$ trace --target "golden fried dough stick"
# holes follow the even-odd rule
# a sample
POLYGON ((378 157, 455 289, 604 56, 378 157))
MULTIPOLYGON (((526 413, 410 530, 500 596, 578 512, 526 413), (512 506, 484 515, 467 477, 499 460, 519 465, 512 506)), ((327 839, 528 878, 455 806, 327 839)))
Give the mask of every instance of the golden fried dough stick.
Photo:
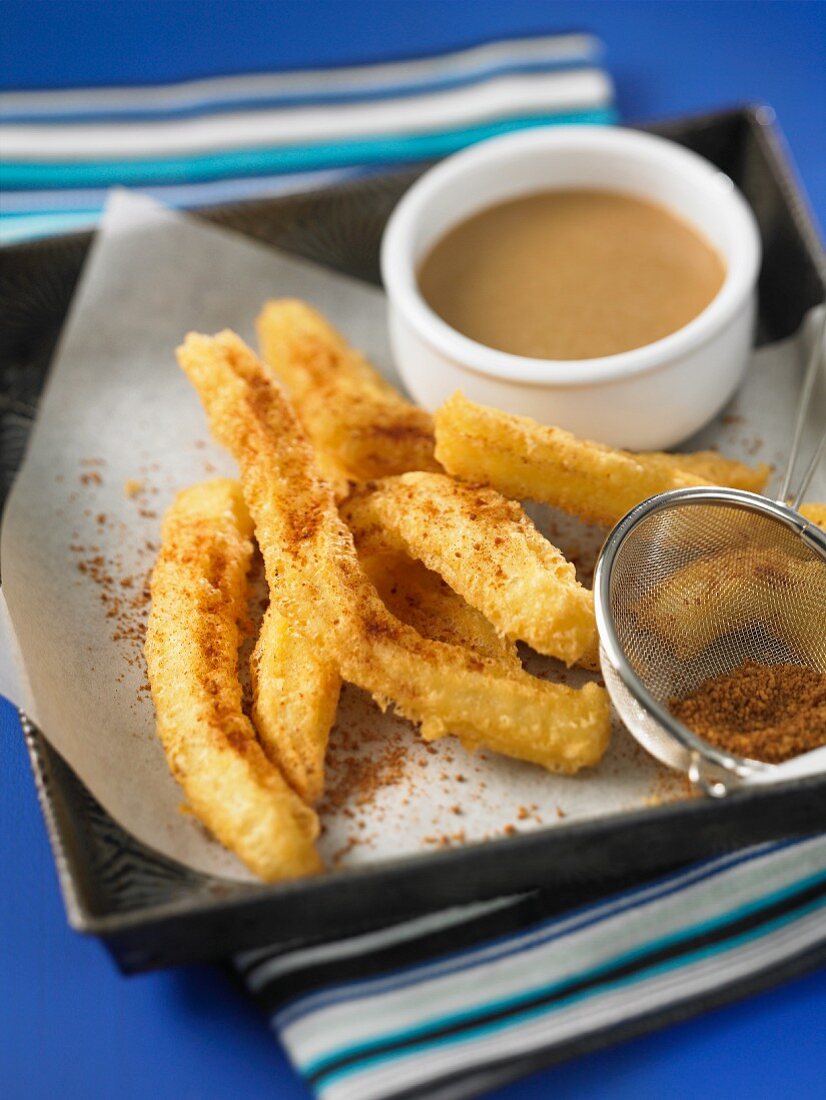
POLYGON ((205 405, 213 434, 236 458, 264 561, 272 598, 284 616, 322 657, 338 663, 343 678, 369 691, 381 706, 393 702, 399 713, 420 724, 422 736, 431 740, 452 731, 464 741, 538 763, 551 770, 570 773, 601 759, 610 738, 610 710, 605 690, 592 683, 578 691, 539 680, 460 648, 426 639, 390 614, 359 564, 351 534, 338 513, 329 485, 317 475, 312 448, 285 396, 256 357, 233 332, 224 332, 213 338, 190 333, 177 356, 205 405))
POLYGON ((479 611, 472 607, 437 574, 409 556, 399 539, 371 520, 364 527, 355 522, 350 527, 361 566, 374 585, 388 610, 397 618, 413 628, 425 638, 465 647, 477 653, 521 670, 522 666, 515 643, 500 635, 490 621, 479 611))
POLYGON ((632 455, 580 440, 564 430, 540 425, 534 421, 475 404, 456 393, 436 412, 437 455, 447 471, 465 480, 487 482, 508 497, 540 500, 595 523, 612 524, 638 502, 662 490, 703 483, 701 479, 678 473, 647 468, 632 455))
POLYGON ((523 640, 540 652, 560 659, 570 665, 596 649, 596 629, 592 593, 577 582, 574 566, 538 531, 520 505, 490 488, 461 483, 444 474, 413 472, 371 483, 356 492, 342 505, 341 512, 351 529, 377 527, 398 540, 401 548, 437 573, 472 606, 481 611, 500 633, 514 640, 523 640))
POLYGON ((433 423, 429 414, 406 400, 315 310, 299 300, 279 299, 266 302, 256 324, 263 359, 288 390, 299 418, 319 455, 322 473, 330 479, 340 496, 345 479, 362 480, 415 469, 438 470, 434 457, 433 423))
MULTIPOLYGON (((448 472, 468 481, 488 483, 509 498, 540 500, 593 523, 613 524, 634 506, 653 494, 676 488, 709 483, 697 473, 662 461, 672 456, 633 454, 579 439, 568 432, 470 402, 457 392, 435 414, 437 457, 448 472)), ((735 480, 742 481, 743 473, 733 470, 735 480)), ((759 476, 768 476, 767 468, 759 476)))
POLYGON ((659 468, 695 476, 711 484, 746 490, 757 493, 762 492, 772 472, 772 467, 762 463, 753 467, 732 459, 727 458, 714 451, 709 450, 690 453, 643 452, 635 454, 635 458, 651 469, 659 468))
POLYGON ((639 626, 659 635, 680 659, 690 659, 724 635, 751 626, 764 627, 795 648, 802 644, 805 653, 810 632, 822 633, 822 624, 805 611, 820 567, 816 562, 793 557, 779 548, 751 545, 728 548, 697 560, 677 570, 635 605, 632 611, 639 626))
POLYGON ((514 643, 498 634, 495 628, 481 612, 472 607, 437 574, 404 553, 385 552, 364 555, 354 532, 360 562, 391 614, 414 629, 425 638, 467 648, 471 651, 521 671, 522 666, 514 643))
POLYGON ((320 828, 315 814, 307 808, 264 754, 250 722, 242 712, 242 691, 237 674, 239 636, 238 621, 246 612, 248 570, 252 551, 252 524, 237 481, 218 479, 180 492, 163 519, 161 548, 151 579, 152 604, 147 629, 145 651, 158 731, 172 772, 181 785, 194 815, 255 873, 269 882, 319 871, 322 865, 313 844, 320 828))
POLYGON ((826 503, 810 503, 802 504, 799 508, 800 514, 826 531, 826 503))
POLYGON ((250 664, 253 695, 252 717, 259 739, 266 754, 279 768, 286 779, 306 803, 313 804, 322 796, 324 783, 324 763, 329 733, 335 718, 340 687, 340 676, 336 664, 322 659, 309 648, 302 634, 294 629, 271 603, 265 613, 250 664))

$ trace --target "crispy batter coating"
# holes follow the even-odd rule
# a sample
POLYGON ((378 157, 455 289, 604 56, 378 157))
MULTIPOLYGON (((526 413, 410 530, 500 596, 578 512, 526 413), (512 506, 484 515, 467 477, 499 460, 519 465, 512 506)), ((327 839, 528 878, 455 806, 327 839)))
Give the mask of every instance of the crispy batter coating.
POLYGON ((285 396, 266 369, 236 335, 227 331, 213 338, 190 333, 178 354, 182 367, 202 397, 214 436, 233 453, 240 467, 245 498, 254 519, 273 601, 320 655, 338 663, 343 677, 370 692, 381 706, 393 702, 400 713, 421 725, 421 734, 428 740, 452 732, 471 745, 482 745, 568 774, 600 760, 610 738, 610 708, 605 690, 592 683, 579 690, 541 681, 461 648, 426 639, 390 614, 359 564, 351 534, 339 515, 329 485, 318 476, 311 446, 285 396))
POLYGON ((413 472, 367 484, 342 504, 342 514, 351 528, 368 529, 372 526, 396 538, 402 548, 444 578, 470 605, 480 610, 504 637, 527 642, 537 651, 561 659, 569 666, 596 648, 596 630, 592 593, 577 582, 574 566, 539 532, 518 503, 507 499, 494 489, 458 482, 445 474, 413 472))
POLYGON ((826 504, 812 502, 801 505, 799 509, 800 514, 826 531, 826 504))
POLYGON ((364 526, 360 522, 360 517, 354 514, 348 524, 352 533, 360 563, 389 611, 402 622, 412 627, 425 638, 465 647, 481 655, 503 662, 513 668, 521 670, 522 666, 515 643, 500 634, 484 614, 472 607, 437 574, 409 556, 399 538, 367 517, 364 526))
POLYGON ((457 646, 462 646, 478 654, 503 663, 513 669, 521 671, 522 665, 514 642, 498 634, 492 623, 479 611, 472 607, 437 574, 403 552, 365 553, 359 543, 358 534, 354 532, 360 563, 377 590, 386 607, 400 621, 412 627, 423 637, 457 646))
POLYGON ((246 612, 247 576, 252 550, 252 524, 237 481, 218 479, 180 492, 164 517, 161 548, 151 581, 152 606, 147 629, 145 650, 158 731, 172 772, 181 785, 194 814, 257 875, 269 881, 307 874, 322 869, 313 843, 320 828, 315 814, 306 807, 263 753, 250 722, 242 712, 242 692, 237 673, 239 636, 238 621, 246 612))
MULTIPOLYGON (((712 462, 707 451, 683 467, 679 456, 634 454, 579 439, 566 431, 470 402, 458 391, 436 413, 437 458, 449 473, 468 481, 487 483, 513 499, 531 499, 550 504, 590 522, 611 525, 642 500, 665 490, 710 483, 697 469, 739 485, 748 480, 745 466, 717 457, 712 462)), ((767 466, 753 472, 752 485, 763 484, 770 473, 767 466)))
POLYGON ((772 471, 772 467, 762 463, 753 467, 732 459, 727 458, 714 451, 706 451, 688 453, 645 452, 634 456, 652 469, 658 466, 665 470, 678 471, 701 478, 708 483, 760 493, 765 488, 772 471))
POLYGON ((320 799, 324 785, 324 763, 329 733, 335 718, 340 688, 340 676, 336 664, 321 658, 309 648, 302 634, 294 629, 271 603, 265 614, 250 664, 253 698, 252 717, 259 739, 266 754, 279 768, 289 783, 305 802, 312 804, 320 799))
POLYGON ((256 324, 263 359, 289 392, 296 411, 317 452, 322 472, 332 483, 338 496, 346 494, 346 481, 368 479, 415 469, 432 470, 440 468, 434 459, 433 420, 427 412, 404 399, 318 312, 299 300, 279 299, 266 302, 256 324))

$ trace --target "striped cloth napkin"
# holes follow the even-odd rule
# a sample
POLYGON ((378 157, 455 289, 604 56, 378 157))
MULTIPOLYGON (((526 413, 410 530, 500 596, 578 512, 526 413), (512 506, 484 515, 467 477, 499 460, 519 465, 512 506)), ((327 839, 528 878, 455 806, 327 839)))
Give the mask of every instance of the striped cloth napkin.
POLYGON ((321 1100, 455 1100, 472 1097, 536 1069, 732 1000, 826 962, 826 837, 759 846, 699 864, 647 884, 559 914, 550 898, 535 894, 470 905, 364 934, 299 949, 250 951, 234 960, 247 986, 269 1016, 297 1071, 321 1100))
POLYGON ((612 84, 601 67, 601 42, 589 35, 569 34, 500 41, 450 54, 370 66, 225 77, 164 86, 0 93, 0 244, 93 227, 103 209, 107 189, 115 185, 139 188, 170 207, 187 208, 314 188, 392 166, 442 156, 483 138, 522 127, 566 122, 603 123, 614 120, 612 84))

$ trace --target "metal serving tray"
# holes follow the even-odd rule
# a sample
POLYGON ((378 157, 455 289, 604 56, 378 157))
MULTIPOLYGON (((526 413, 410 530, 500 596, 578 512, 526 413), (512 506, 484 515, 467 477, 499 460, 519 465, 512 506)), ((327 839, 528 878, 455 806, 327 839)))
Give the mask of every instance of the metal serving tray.
MULTIPOLYGON (((509 893, 541 889, 562 907, 610 887, 619 888, 686 861, 773 838, 815 832, 826 827, 826 777, 790 782, 774 788, 735 793, 722 800, 694 800, 541 829, 525 835, 325 875, 310 881, 273 886, 237 884, 200 875, 154 853, 131 838, 105 812, 40 733, 24 717, 23 726, 70 924, 77 930, 100 936, 124 972, 224 956, 238 949, 273 943, 297 944, 365 928, 442 907, 509 893)), ((826 258, 768 108, 746 108, 646 126, 691 148, 718 165, 739 185, 754 208, 763 238, 764 263, 760 284, 760 341, 776 340, 795 332, 805 312, 826 297, 826 258)), ((92 236, 84 233, 0 250, 0 491, 3 501, 19 466, 51 356, 92 236)), ((303 195, 227 205, 202 214, 206 219, 377 284, 379 241, 390 210, 421 168, 303 195)))

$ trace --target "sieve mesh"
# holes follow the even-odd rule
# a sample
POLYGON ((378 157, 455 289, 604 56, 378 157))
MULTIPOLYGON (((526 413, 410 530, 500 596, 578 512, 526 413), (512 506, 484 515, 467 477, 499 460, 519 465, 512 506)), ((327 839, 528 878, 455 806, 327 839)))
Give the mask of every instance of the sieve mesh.
POLYGON ((624 670, 603 659, 607 686, 625 723, 658 756, 676 764, 670 738, 652 711, 637 699, 628 682, 634 676, 656 703, 668 710, 670 699, 682 697, 708 679, 729 673, 749 660, 767 665, 793 662, 826 674, 826 558, 766 508, 759 497, 747 508, 722 499, 717 500, 684 498, 650 510, 629 529, 614 550, 605 593, 616 646, 629 667, 624 670))

